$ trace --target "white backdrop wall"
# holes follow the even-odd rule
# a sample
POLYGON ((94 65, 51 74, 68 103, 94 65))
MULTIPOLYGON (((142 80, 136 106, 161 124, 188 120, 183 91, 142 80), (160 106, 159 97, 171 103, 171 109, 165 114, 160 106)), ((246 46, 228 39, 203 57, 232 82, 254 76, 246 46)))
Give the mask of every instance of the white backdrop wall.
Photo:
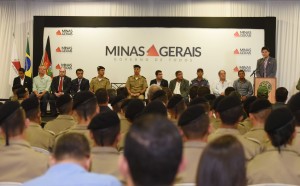
POLYGON ((7 98, 11 93, 11 88, 8 82, 8 75, 12 44, 12 34, 15 33, 16 43, 19 57, 23 67, 25 56, 25 48, 27 34, 29 34, 30 41, 31 57, 33 52, 32 48, 33 34, 33 16, 163 16, 220 17, 259 17, 274 16, 277 18, 276 35, 276 56, 278 63, 278 67, 277 78, 278 76, 277 86, 283 86, 287 88, 291 94, 296 92, 295 86, 300 75, 300 57, 298 53, 300 44, 300 33, 299 29, 300 19, 300 1, 284 1, 268 0, 264 1, 260 0, 254 1, 206 1, 184 0, 167 0, 163 1, 155 0, 114 0, 93 1, 79 0, 75 1, 63 0, 13 0, 5 1, 0 1, 0 68, 2 72, 0 76, 0 98, 7 98))

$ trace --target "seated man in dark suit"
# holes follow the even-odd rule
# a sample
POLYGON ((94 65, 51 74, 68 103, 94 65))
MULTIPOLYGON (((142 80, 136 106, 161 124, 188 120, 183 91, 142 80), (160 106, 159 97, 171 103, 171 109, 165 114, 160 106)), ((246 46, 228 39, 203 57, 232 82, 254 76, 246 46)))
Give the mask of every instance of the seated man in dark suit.
POLYGON ((189 81, 183 78, 183 74, 182 71, 176 71, 175 74, 176 78, 170 81, 170 83, 169 87, 173 93, 174 94, 179 94, 187 101, 188 101, 189 85, 189 81))
POLYGON ((77 78, 72 80, 71 83, 71 95, 75 95, 77 92, 82 91, 88 91, 90 87, 89 82, 89 80, 83 77, 83 75, 84 71, 81 69, 77 69, 76 72, 77 78))
POLYGON ((161 70, 157 70, 155 73, 156 77, 157 78, 150 81, 150 85, 155 84, 156 84, 162 87, 168 87, 168 81, 164 79, 163 80, 163 75, 161 70))
POLYGON ((71 78, 67 76, 66 77, 66 72, 65 68, 61 68, 59 71, 59 75, 53 78, 51 85, 51 90, 52 94, 50 96, 50 107, 52 117, 57 115, 56 105, 55 104, 55 100, 59 97, 64 94, 68 94, 70 93, 71 83, 71 78))
POLYGON ((23 86, 23 87, 28 89, 29 93, 29 95, 32 91, 32 78, 25 75, 25 69, 23 68, 19 68, 18 72, 19 74, 19 76, 15 78, 14 77, 13 86, 14 86, 18 84, 23 86))
POLYGON ((256 70, 257 68, 256 75, 258 77, 266 77, 264 78, 270 77, 272 78, 276 76, 277 67, 277 63, 276 59, 269 56, 270 55, 270 51, 269 48, 265 47, 262 47, 261 51, 263 58, 257 60, 257 65, 256 70))

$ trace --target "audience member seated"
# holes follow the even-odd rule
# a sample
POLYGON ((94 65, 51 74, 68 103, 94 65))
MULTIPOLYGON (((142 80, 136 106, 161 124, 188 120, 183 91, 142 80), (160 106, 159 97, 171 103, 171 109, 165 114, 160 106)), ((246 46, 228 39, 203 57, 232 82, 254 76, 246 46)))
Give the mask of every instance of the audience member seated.
POLYGON ((1 136, 5 138, 5 145, 1 145, 0 150, 1 157, 0 160, 0 182, 23 182, 41 175, 47 170, 48 166, 48 158, 46 155, 36 152, 32 149, 30 145, 24 138, 24 131, 27 125, 29 125, 29 120, 25 118, 25 113, 18 102, 9 101, 0 107, 0 118, 1 136))
POLYGON ((236 97, 234 96, 225 96, 219 103, 217 106, 217 110, 216 111, 219 116, 221 120, 221 123, 219 128, 215 131, 209 135, 208 140, 210 142, 215 139, 221 136, 228 134, 235 136, 242 144, 244 148, 246 158, 249 160, 253 158, 253 157, 261 152, 261 144, 255 140, 249 139, 247 139, 243 136, 241 134, 237 129, 239 122, 242 118, 243 110, 241 104, 242 104, 240 100, 236 97))
POLYGON ((123 96, 127 98, 129 95, 129 94, 126 87, 120 87, 118 88, 117 89, 117 95, 119 96, 123 96))
POLYGON ((122 131, 120 138, 120 140, 117 146, 119 151, 122 151, 124 147, 125 142, 125 138, 129 129, 136 118, 139 117, 145 107, 145 103, 140 99, 130 99, 127 106, 126 105, 125 117, 127 120, 129 125, 127 129, 127 130, 122 131))
POLYGON ((22 85, 18 84, 17 84, 12 87, 12 91, 13 95, 8 98, 12 101, 18 101, 17 91, 18 89, 24 87, 22 85))
POLYGON ((30 123, 29 124, 25 130, 25 139, 29 142, 31 146, 41 148, 51 152, 54 145, 54 133, 48 131, 43 129, 41 126, 41 117, 40 106, 37 98, 36 97, 32 97, 27 99, 23 101, 21 105, 24 110, 26 114, 26 118, 29 119, 30 123))
POLYGON ((196 105, 200 105, 204 107, 207 113, 208 112, 210 111, 210 106, 209 102, 206 98, 202 97, 197 97, 191 101, 188 106, 188 107, 196 105))
POLYGON ((210 94, 210 89, 208 87, 204 86, 203 87, 199 87, 197 93, 198 97, 204 97, 206 95, 210 94))
POLYGON ((108 95, 107 90, 104 88, 99 88, 95 93, 96 99, 97 97, 97 102, 100 110, 98 111, 102 112, 111 111, 111 110, 108 106, 109 99, 110 99, 108 95))
POLYGON ((93 186, 97 185, 102 186, 121 186, 120 182, 115 178, 109 175, 104 175, 92 173, 88 172, 90 168, 91 161, 90 154, 90 149, 88 141, 84 135, 77 133, 70 133, 61 137, 57 142, 54 149, 53 156, 51 159, 51 163, 52 165, 48 171, 43 175, 34 179, 24 183, 24 186, 47 186, 78 185, 93 186))
POLYGON ((208 94, 203 97, 208 100, 210 107, 211 110, 212 108, 214 100, 215 102, 216 96, 214 94, 208 94))
POLYGON ((176 175, 179 172, 183 169, 185 165, 182 154, 182 140, 177 128, 174 124, 164 117, 148 115, 135 120, 126 137, 125 147, 123 156, 121 156, 120 165, 120 171, 126 180, 127 186, 170 186, 174 184, 176 175))
POLYGON ((300 155, 300 94, 299 92, 292 96, 288 103, 288 108, 290 109, 294 116, 296 121, 296 132, 295 139, 293 141, 292 145, 295 151, 296 150, 300 155))
POLYGON ((267 87, 265 86, 259 86, 257 90, 257 98, 268 99, 269 97, 269 91, 267 87))
POLYGON ((149 88, 147 95, 147 96, 149 103, 152 99, 154 93, 159 90, 162 90, 161 86, 160 86, 156 84, 152 84, 149 88))
POLYGON ((160 90, 156 91, 153 95, 151 99, 151 101, 156 101, 154 100, 159 101, 160 101, 164 103, 164 105, 167 105, 168 101, 168 97, 166 92, 163 90, 160 90))
POLYGON ((60 113, 57 118, 46 123, 47 124, 43 127, 47 130, 51 131, 56 135, 63 131, 64 131, 72 127, 77 123, 72 115, 73 115, 72 105, 73 107, 73 101, 70 95, 69 94, 65 94, 56 99, 56 104, 57 108, 59 113, 60 113))
POLYGON ((268 140, 267 137, 267 135, 264 130, 265 122, 272 110, 270 101, 266 99, 256 99, 251 105, 249 111, 249 117, 253 126, 244 136, 247 138, 251 138, 252 139, 257 140, 262 144, 266 144, 268 140))
POLYGON ((286 107, 286 104, 285 104, 287 100, 288 96, 288 90, 284 87, 280 87, 276 89, 275 96, 276 101, 273 105, 273 107, 272 105, 273 110, 278 108, 285 107, 286 107))
POLYGON ((156 101, 152 101, 146 106, 141 114, 144 115, 149 114, 153 114, 160 115, 167 118, 168 114, 167 113, 167 109, 165 105, 161 101, 155 100, 156 101))
POLYGON ((91 147, 95 144, 94 143, 90 136, 90 133, 87 127, 94 116, 99 113, 99 108, 97 104, 97 100, 95 96, 92 92, 88 91, 83 91, 76 93, 73 99, 73 112, 77 122, 74 126, 58 134, 59 135, 55 138, 58 139, 67 133, 71 133, 75 132, 76 133, 80 133, 85 135, 89 142, 91 147))
POLYGON ((186 106, 184 98, 180 95, 178 94, 174 94, 169 101, 167 106, 168 116, 171 121, 175 124, 177 125, 177 122, 181 114, 183 113, 187 106, 186 106))
POLYGON ((121 106, 124 99, 125 101, 126 97, 118 95, 119 96, 114 97, 112 101, 111 102, 112 110, 117 113, 118 113, 119 117, 120 117, 121 110, 121 106))
POLYGON ((247 186, 245 158, 243 147, 242 145, 236 137, 229 135, 225 135, 216 139, 206 146, 201 156, 198 168, 196 183, 197 186, 247 186))
POLYGON ((189 101, 191 101, 195 98, 197 97, 199 87, 197 86, 191 86, 189 90, 189 101))
POLYGON ((220 96, 219 95, 213 103, 212 108, 212 116, 210 118, 211 127, 210 128, 211 132, 213 132, 219 128, 221 123, 221 121, 218 114, 217 115, 216 109, 217 111, 217 106, 219 103, 225 96, 221 95, 220 96))
POLYGON ((112 100, 117 96, 117 92, 116 89, 112 88, 108 88, 110 89, 107 89, 107 92, 109 99, 108 103, 111 104, 112 100))
POLYGON ((227 87, 224 92, 225 97, 226 96, 229 96, 230 93, 235 91, 235 88, 231 87, 227 87))
POLYGON ((29 93, 27 89, 27 88, 22 87, 18 89, 16 93, 18 98, 18 102, 21 104, 25 99, 29 98, 29 93))
POLYGON ((112 111, 108 111, 96 115, 91 121, 88 128, 91 132, 91 136, 94 141, 95 145, 91 150, 91 157, 92 161, 91 170, 93 172, 105 174, 109 174, 120 178, 120 175, 118 169, 119 152, 117 150, 117 145, 118 139, 120 132, 120 120, 116 112, 112 111))
POLYGON ((195 105, 188 108, 181 116, 178 122, 179 126, 183 132, 184 136, 184 156, 186 159, 187 165, 186 163, 186 168, 179 176, 179 183, 194 183, 196 179, 196 176, 199 159, 204 148, 207 142, 207 138, 209 134, 209 117, 207 111, 203 107, 199 105, 195 105))
POLYGON ((300 158, 298 153, 293 149, 291 145, 295 134, 295 120, 293 114, 286 108, 280 108, 271 112, 265 123, 265 130, 273 146, 268 146, 263 153, 258 155, 252 160, 248 164, 247 168, 248 184, 275 183, 291 184, 295 185, 299 185, 300 181, 300 158))
POLYGON ((164 87, 162 87, 162 91, 163 89, 166 93, 168 100, 170 100, 170 99, 173 95, 173 93, 170 88, 164 87))

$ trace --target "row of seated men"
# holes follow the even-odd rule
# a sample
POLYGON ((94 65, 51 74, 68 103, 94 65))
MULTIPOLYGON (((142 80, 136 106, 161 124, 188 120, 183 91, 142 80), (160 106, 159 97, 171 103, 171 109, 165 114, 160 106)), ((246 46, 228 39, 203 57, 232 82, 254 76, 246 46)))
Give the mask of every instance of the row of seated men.
MULTIPOLYGON (((106 89, 100 89, 95 95, 88 91, 79 92, 72 98, 67 94, 58 98, 56 103, 60 113, 56 119, 47 123, 43 130, 40 124, 40 112, 38 99, 34 98, 25 99, 22 103, 22 110, 17 102, 8 102, 1 106, 0 119, 2 142, 0 164, 0 181, 11 181, 24 182, 41 175, 48 169, 48 162, 44 155, 35 153, 30 146, 42 148, 52 152, 54 156, 53 162, 69 162, 64 158, 76 156, 76 153, 63 156, 63 151, 58 149, 60 140, 62 141, 73 133, 80 133, 84 135, 91 149, 91 166, 82 166, 89 169, 93 172, 112 175, 130 185, 171 185, 175 183, 198 183, 204 180, 199 178, 202 174, 213 176, 210 181, 214 181, 211 185, 224 185, 222 174, 228 174, 228 178, 241 181, 239 185, 262 183, 275 183, 300 184, 300 171, 299 173, 300 159, 300 137, 297 133, 299 124, 300 92, 292 97, 287 107, 273 109, 271 103, 265 98, 249 97, 242 105, 241 98, 234 92, 227 96, 220 96, 209 103, 210 95, 198 96, 190 101, 188 108, 183 97, 177 94, 168 98, 167 93, 158 86, 152 85, 149 90, 150 103, 146 105, 141 99, 126 99, 126 95, 119 94, 111 103, 113 111, 108 108, 108 95, 106 89), (218 143, 229 146, 235 140, 235 148, 241 147, 243 153, 238 154, 236 149, 227 157, 225 152, 221 149, 219 154, 215 154, 215 158, 223 158, 223 168, 234 169, 238 170, 220 170, 220 179, 213 169, 219 169, 220 165, 215 165, 213 160, 201 160, 209 157, 200 154, 207 148, 223 148, 218 143), (120 157, 125 162, 118 171, 118 161, 120 157), (160 115, 153 118, 146 118, 150 114, 160 115), (168 182, 158 183, 168 177, 168 182), (175 139, 176 135, 180 136, 180 142, 175 139), (236 161, 243 162, 236 167, 236 161), (215 173, 203 174, 211 170, 215 173), (227 135, 235 136, 232 139, 227 135), (177 163, 173 164, 176 158, 177 163)), ((72 151, 73 146, 66 141, 61 148, 72 151)), ((60 182, 67 181, 61 177, 60 182)), ((205 150, 209 153, 214 153, 209 150, 205 150)))
MULTIPOLYGON (((41 109, 42 115, 45 115, 48 100, 50 100, 50 109, 53 116, 57 115, 56 109, 55 100, 63 94, 69 94, 74 95, 76 92, 89 90, 95 93, 100 88, 111 89, 111 84, 109 79, 105 77, 105 68, 102 66, 97 67, 98 75, 90 81, 84 78, 83 75, 84 71, 81 69, 77 69, 76 72, 77 77, 71 81, 71 78, 66 75, 66 70, 63 68, 59 69, 59 75, 52 79, 46 74, 46 70, 44 66, 40 66, 38 75, 31 80, 31 78, 24 75, 24 68, 19 68, 19 76, 15 78, 13 83, 14 87, 20 85, 28 89, 30 95, 32 91, 32 96, 35 96, 41 100, 41 109)), ((175 94, 181 94, 187 101, 189 90, 198 87, 205 87, 212 90, 213 94, 217 96, 224 95, 224 90, 228 87, 233 86, 241 95, 243 100, 252 95, 253 93, 253 88, 251 82, 245 79, 245 73, 242 69, 238 73, 239 78, 232 83, 231 81, 226 79, 226 73, 223 69, 218 72, 219 80, 210 87, 208 80, 203 77, 204 71, 200 67, 197 71, 197 77, 190 81, 191 83, 183 77, 183 72, 177 70, 175 74, 176 78, 170 81, 170 84, 167 80, 163 79, 163 75, 161 70, 155 71, 156 78, 150 81, 150 85, 155 84, 163 87, 167 87, 175 94)), ((134 75, 127 77, 126 86, 130 98, 137 98, 144 99, 148 84, 145 77, 140 74, 142 68, 138 65, 134 65, 134 75)))

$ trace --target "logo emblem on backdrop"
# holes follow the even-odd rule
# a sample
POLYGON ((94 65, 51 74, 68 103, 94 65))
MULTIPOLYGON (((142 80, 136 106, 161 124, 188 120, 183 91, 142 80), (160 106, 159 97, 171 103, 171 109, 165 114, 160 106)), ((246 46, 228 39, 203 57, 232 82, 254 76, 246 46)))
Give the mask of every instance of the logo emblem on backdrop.
POLYGON ((55 68, 58 70, 63 67, 64 68, 67 70, 72 70, 72 63, 60 63, 62 64, 57 64, 55 68))
POLYGON ((252 32, 250 31, 237 31, 233 34, 235 38, 243 37, 247 37, 248 38, 252 37, 252 32))
POLYGON ((238 72, 239 70, 243 70, 245 72, 252 72, 251 67, 252 66, 238 66, 240 67, 236 66, 233 70, 234 72, 238 72))
POLYGON ((57 71, 58 70, 62 67, 58 64, 56 66, 57 71))
POLYGON ((65 53, 72 53, 72 46, 63 46, 61 47, 57 47, 56 50, 57 53, 62 53, 60 52, 65 53))
POLYGON ((56 33, 57 36, 68 36, 66 35, 71 36, 73 35, 73 29, 64 29, 60 30, 57 30, 56 33))
POLYGON ((159 55, 154 45, 152 45, 147 51, 147 56, 159 56, 159 55))
POLYGON ((235 55, 251 55, 251 48, 241 48, 239 49, 235 49, 234 52, 235 55))
POLYGON ((238 72, 239 70, 240 69, 236 66, 233 70, 234 72, 238 72))

